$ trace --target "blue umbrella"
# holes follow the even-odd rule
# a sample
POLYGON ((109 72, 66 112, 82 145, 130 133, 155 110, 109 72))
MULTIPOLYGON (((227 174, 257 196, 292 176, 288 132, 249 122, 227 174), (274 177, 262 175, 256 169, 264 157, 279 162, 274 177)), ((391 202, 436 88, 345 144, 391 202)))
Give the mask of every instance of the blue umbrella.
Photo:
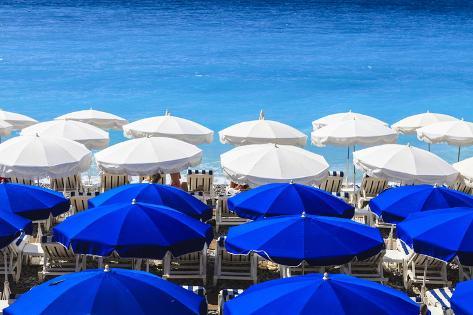
POLYGON ((410 214, 425 211, 445 208, 458 207, 473 207, 473 196, 454 190, 447 188, 428 185, 416 185, 412 186, 403 186, 386 190, 370 201, 370 209, 378 215, 382 217, 384 222, 393 223, 398 223, 406 218, 410 214))
POLYGON ((228 199, 228 207, 242 218, 257 219, 264 217, 301 214, 302 213, 325 216, 352 218, 354 214, 354 207, 348 204, 342 200, 323 190, 314 187, 298 184, 278 183, 264 185, 241 193, 233 197, 228 199))
POLYGON ((451 307, 455 315, 469 315, 473 314, 473 302, 472 298, 473 294, 473 280, 461 282, 457 284, 454 292, 450 301, 451 307))
POLYGON ((53 229, 54 239, 67 247, 71 246, 75 253, 88 254, 103 256, 107 256, 115 251, 122 257, 160 259, 169 251, 175 256, 200 250, 204 247, 205 243, 209 244, 213 237, 211 226, 203 223, 171 208, 133 201, 127 204, 115 204, 93 208, 70 217, 53 229))
POLYGON ((143 183, 141 184, 133 184, 121 186, 108 191, 94 198, 89 200, 89 208, 114 204, 119 203, 129 203, 130 200, 135 199, 139 202, 167 206, 195 218, 206 220, 210 219, 212 215, 212 208, 180 189, 171 186, 156 184, 151 184, 143 183))
POLYGON ((41 187, 28 185, 8 183, 2 183, 0 186, 0 211, 8 211, 14 213, 31 220, 44 220, 49 218, 50 214, 56 216, 69 210, 70 202, 61 193, 41 187))
POLYGON ((5 247, 18 237, 23 233, 28 234, 32 234, 32 222, 29 220, 14 214, 7 212, 0 211, 0 249, 5 247))
POLYGON ((310 274, 308 275, 279 279, 265 282, 253 286, 224 305, 224 314, 229 315, 285 314, 318 315, 374 314, 379 315, 419 315, 419 305, 412 300, 404 293, 380 284, 350 276, 340 274, 334 275, 310 274))
POLYGON ((462 264, 472 266, 473 264, 473 208, 449 208, 410 215, 406 220, 397 225, 397 236, 418 253, 437 258, 448 262, 452 260, 457 256, 462 264))
POLYGON ((2 312, 10 315, 19 314, 41 315, 72 314, 86 314, 103 315, 108 314, 124 315, 135 314, 167 314, 171 315, 200 314, 207 314, 207 306, 204 298, 173 283, 146 272, 118 269, 109 269, 106 266, 105 270, 89 270, 60 276, 35 287, 25 293, 13 304, 2 312))
POLYGON ((384 242, 380 233, 377 229, 346 219, 308 215, 286 216, 262 219, 231 228, 225 241, 225 246, 229 252, 236 254, 247 254, 251 252, 255 252, 267 259, 280 264, 293 266, 298 265, 305 261, 310 265, 317 266, 338 265, 350 262, 353 258, 365 259, 379 253, 384 247, 384 242))

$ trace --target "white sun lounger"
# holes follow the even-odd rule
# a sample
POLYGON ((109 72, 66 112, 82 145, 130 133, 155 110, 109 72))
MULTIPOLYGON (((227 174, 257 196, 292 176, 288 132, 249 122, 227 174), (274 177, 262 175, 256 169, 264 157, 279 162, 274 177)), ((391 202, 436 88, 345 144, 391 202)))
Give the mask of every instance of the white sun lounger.
POLYGON ((99 195, 99 192, 77 192, 73 191, 75 192, 71 192, 70 199, 73 214, 81 212, 88 209, 88 200, 95 197, 99 195))
POLYGON ((202 279, 205 286, 207 278, 207 246, 203 250, 187 254, 177 257, 173 257, 171 253, 168 252, 164 258, 163 263, 163 278, 168 279, 202 279))
POLYGON ((226 251, 224 245, 224 237, 221 237, 217 242, 216 252, 215 256, 214 273, 213 283, 215 287, 219 279, 240 280, 257 282, 257 256, 251 252, 249 255, 235 255, 226 251))
POLYGON ((219 231, 220 226, 233 226, 240 225, 247 222, 249 220, 239 217, 228 209, 227 201, 228 197, 224 196, 217 197, 216 210, 216 231, 219 231))
POLYGON ((364 260, 356 260, 347 264, 342 266, 341 270, 343 273, 367 280, 373 281, 381 283, 385 283, 389 279, 384 277, 383 262, 384 250, 376 255, 364 260))
POLYGON ((329 174, 327 178, 323 180, 319 186, 319 188, 328 192, 333 193, 340 193, 343 184, 344 174, 343 172, 339 171, 340 172, 334 171, 328 171, 329 174))
POLYGON ((70 193, 71 192, 79 191, 83 190, 83 186, 80 173, 79 174, 73 175, 65 177, 53 179, 51 179, 51 185, 52 189, 57 191, 60 192, 70 193))
POLYGON ((102 173, 101 176, 100 192, 104 192, 111 189, 124 185, 129 184, 129 176, 127 175, 116 175, 112 174, 102 173))

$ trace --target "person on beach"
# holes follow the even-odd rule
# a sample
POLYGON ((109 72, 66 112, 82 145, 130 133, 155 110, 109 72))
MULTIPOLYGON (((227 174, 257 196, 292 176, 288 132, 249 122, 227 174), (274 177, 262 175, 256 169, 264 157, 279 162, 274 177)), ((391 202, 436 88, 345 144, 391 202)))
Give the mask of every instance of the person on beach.
POLYGON ((180 181, 181 177, 180 173, 172 173, 170 174, 171 178, 171 186, 179 188, 181 188, 181 183, 180 181))
POLYGON ((158 173, 147 177, 142 183, 146 183, 157 184, 159 183, 162 177, 161 174, 158 173))

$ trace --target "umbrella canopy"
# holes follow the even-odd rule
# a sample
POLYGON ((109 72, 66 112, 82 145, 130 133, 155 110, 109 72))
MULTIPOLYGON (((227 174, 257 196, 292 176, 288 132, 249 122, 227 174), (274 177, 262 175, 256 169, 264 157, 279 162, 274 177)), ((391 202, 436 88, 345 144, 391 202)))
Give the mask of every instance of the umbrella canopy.
POLYGON ((113 114, 101 111, 90 109, 86 110, 82 110, 69 113, 55 118, 57 120, 68 120, 79 121, 85 123, 90 124, 103 129, 112 129, 121 130, 123 125, 127 124, 129 122, 123 118, 113 114))
POLYGON ((0 249, 1 249, 7 246, 13 241, 19 237, 23 233, 28 234, 32 234, 32 222, 29 220, 15 214, 5 211, 0 210, 0 249))
POLYGON ((292 182, 309 185, 318 183, 327 177, 329 166, 324 157, 298 147, 294 146, 270 144, 256 144, 237 147, 221 155, 221 165, 225 174, 233 181, 238 183, 247 184, 251 186, 257 186, 269 183, 280 182, 292 182))
POLYGON ((137 202, 134 200, 126 204, 121 203, 98 207, 80 213, 68 218, 53 229, 54 239, 67 247, 71 246, 75 253, 88 254, 102 256, 108 256, 115 251, 122 257, 137 258, 162 259, 169 250, 175 257, 188 253, 202 250, 206 243, 209 244, 213 237, 212 232, 212 227, 173 209, 166 207, 137 202))
POLYGON ((116 144, 97 153, 95 156, 98 167, 105 172, 113 174, 123 174, 144 176, 159 173, 170 173, 179 172, 190 167, 196 166, 201 163, 202 155, 202 150, 195 146, 186 142, 170 138, 160 137, 146 137, 126 141, 116 144))
POLYGON ((354 158, 353 162, 357 168, 364 170, 370 176, 386 178, 390 180, 406 183, 441 184, 452 184, 458 178, 458 172, 448 163, 433 153, 409 145, 387 144, 364 149, 353 153, 354 158))
POLYGON ((276 121, 264 119, 264 115, 262 111, 258 120, 247 121, 236 124, 224 129, 219 132, 220 141, 224 144, 242 145, 251 144, 273 143, 287 145, 292 145, 304 147, 307 141, 307 136, 298 130, 288 125, 276 121))
POLYGON ((335 315, 358 314, 395 315, 402 314, 419 315, 419 305, 412 300, 404 293, 377 283, 342 274, 329 275, 325 274, 312 274, 273 280, 254 285, 235 298, 224 304, 224 314, 229 315, 269 314, 276 315, 280 314, 323 315, 328 314, 335 315))
POLYGON ((10 135, 12 130, 13 130, 13 125, 5 121, 0 120, 0 136, 8 136, 10 135))
POLYGON ((473 157, 466 159, 456 163, 452 165, 462 176, 471 182, 473 181, 473 157))
POLYGON ((338 217, 352 218, 354 214, 354 207, 348 204, 344 201, 323 190, 314 187, 297 184, 285 183, 274 183, 261 186, 238 194, 233 197, 228 199, 228 208, 233 211, 241 217, 252 219, 257 219, 265 217, 302 214, 304 212, 307 214, 338 217))
POLYGON ((12 112, 4 111, 5 110, 0 110, 0 120, 8 123, 12 125, 12 129, 15 130, 19 130, 27 127, 37 123, 38 121, 28 116, 12 112))
POLYGON ((27 135, 32 136, 36 135, 43 136, 48 136, 61 137, 76 141, 84 145, 89 149, 101 149, 109 145, 109 133, 92 125, 81 122, 69 120, 54 120, 52 121, 42 122, 26 128, 21 131, 20 135, 27 135))
POLYGON ((231 228, 225 241, 225 246, 228 251, 234 254, 247 254, 254 252, 267 259, 280 264, 294 266, 299 265, 304 261, 313 266, 324 266, 345 264, 356 258, 362 260, 377 254, 384 249, 384 242, 379 231, 374 228, 346 219, 307 215, 303 214, 262 219, 231 228))
POLYGON ((195 122, 183 118, 172 116, 168 112, 163 116, 158 116, 142 119, 123 126, 124 135, 129 138, 134 138, 151 136, 158 137, 168 137, 178 139, 193 144, 211 143, 213 139, 213 131, 195 122))
POLYGON ((212 208, 181 189, 166 185, 142 183, 143 184, 132 184, 120 186, 110 190, 88 201, 90 208, 122 203, 129 203, 130 200, 135 199, 136 201, 155 205, 161 205, 174 209, 197 219, 209 220, 212 215, 212 208))
POLYGON ((452 145, 460 146, 471 145, 473 144, 473 123, 460 120, 453 120, 455 121, 450 121, 435 123, 417 130, 417 135, 418 139, 428 143, 446 143, 452 145))
POLYGON ((398 223, 413 213, 438 209, 456 207, 473 207, 473 196, 454 190, 447 188, 428 185, 416 185, 414 186, 404 186, 388 189, 386 190, 370 201, 370 209, 379 216, 381 216, 385 222, 394 223, 398 223))
POLYGON ((164 309, 166 314, 173 315, 198 314, 203 315, 207 313, 207 306, 204 298, 169 281, 164 280, 152 274, 140 271, 117 269, 110 269, 106 266, 105 270, 90 270, 64 275, 50 280, 33 288, 24 294, 13 304, 4 310, 4 314, 14 315, 19 314, 85 314, 103 315, 114 314, 119 315, 132 314, 155 314, 164 309))
POLYGON ((350 110, 349 112, 339 113, 328 115, 312 122, 313 130, 324 127, 328 125, 345 121, 358 120, 367 121, 367 122, 379 124, 387 126, 388 124, 374 117, 358 113, 353 112, 350 110))
POLYGON ((368 146, 391 143, 395 143, 398 136, 396 132, 388 127, 382 124, 361 119, 355 119, 337 122, 315 130, 311 134, 311 140, 314 145, 322 147, 328 144, 342 146, 350 146, 359 145, 368 146))
POLYGON ((8 177, 13 176, 25 178, 32 178, 45 177, 58 178, 80 173, 87 170, 90 166, 92 155, 90 151, 83 145, 71 140, 59 137, 35 136, 21 136, 12 138, 0 144, 0 172, 1 176, 8 177))
POLYGON ((396 132, 404 134, 416 134, 416 130, 420 128, 425 127, 438 122, 454 121, 458 120, 454 117, 449 115, 436 113, 427 112, 419 114, 409 116, 393 124, 392 127, 396 132))
POLYGON ((52 190, 36 186, 8 183, 2 183, 0 186, 0 211, 7 211, 31 220, 43 220, 47 219, 51 216, 56 216, 69 211, 70 201, 62 195, 64 194, 52 190))
POLYGON ((471 298, 473 294, 473 280, 468 281, 460 282, 456 285, 456 287, 450 300, 451 307, 455 315, 469 315, 473 314, 473 304, 471 298))
POLYGON ((397 235, 401 239, 416 252, 422 254, 437 258, 447 262, 451 261, 457 256, 463 265, 473 266, 473 227, 473 208, 449 208, 432 211, 413 214, 409 216, 406 220, 397 225, 397 235))

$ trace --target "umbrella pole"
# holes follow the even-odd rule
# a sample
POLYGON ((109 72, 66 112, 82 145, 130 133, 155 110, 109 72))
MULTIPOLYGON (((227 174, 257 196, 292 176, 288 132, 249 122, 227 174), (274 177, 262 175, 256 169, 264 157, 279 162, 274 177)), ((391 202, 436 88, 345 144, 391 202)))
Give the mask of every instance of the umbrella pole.
MULTIPOLYGON (((353 192, 355 195, 356 191, 356 184, 355 186, 356 180, 356 169, 354 163, 353 164, 353 192)), ((354 144, 353 149, 353 151, 352 155, 353 157, 353 153, 354 153, 356 148, 354 144)))
POLYGON ((432 144, 428 143, 428 151, 431 152, 431 145, 432 144))
POLYGON ((458 146, 457 163, 458 162, 460 161, 461 147, 462 146, 458 146))
POLYGON ((347 146, 347 155, 346 172, 346 184, 348 187, 349 183, 349 175, 348 177, 350 166, 350 146, 347 146))

